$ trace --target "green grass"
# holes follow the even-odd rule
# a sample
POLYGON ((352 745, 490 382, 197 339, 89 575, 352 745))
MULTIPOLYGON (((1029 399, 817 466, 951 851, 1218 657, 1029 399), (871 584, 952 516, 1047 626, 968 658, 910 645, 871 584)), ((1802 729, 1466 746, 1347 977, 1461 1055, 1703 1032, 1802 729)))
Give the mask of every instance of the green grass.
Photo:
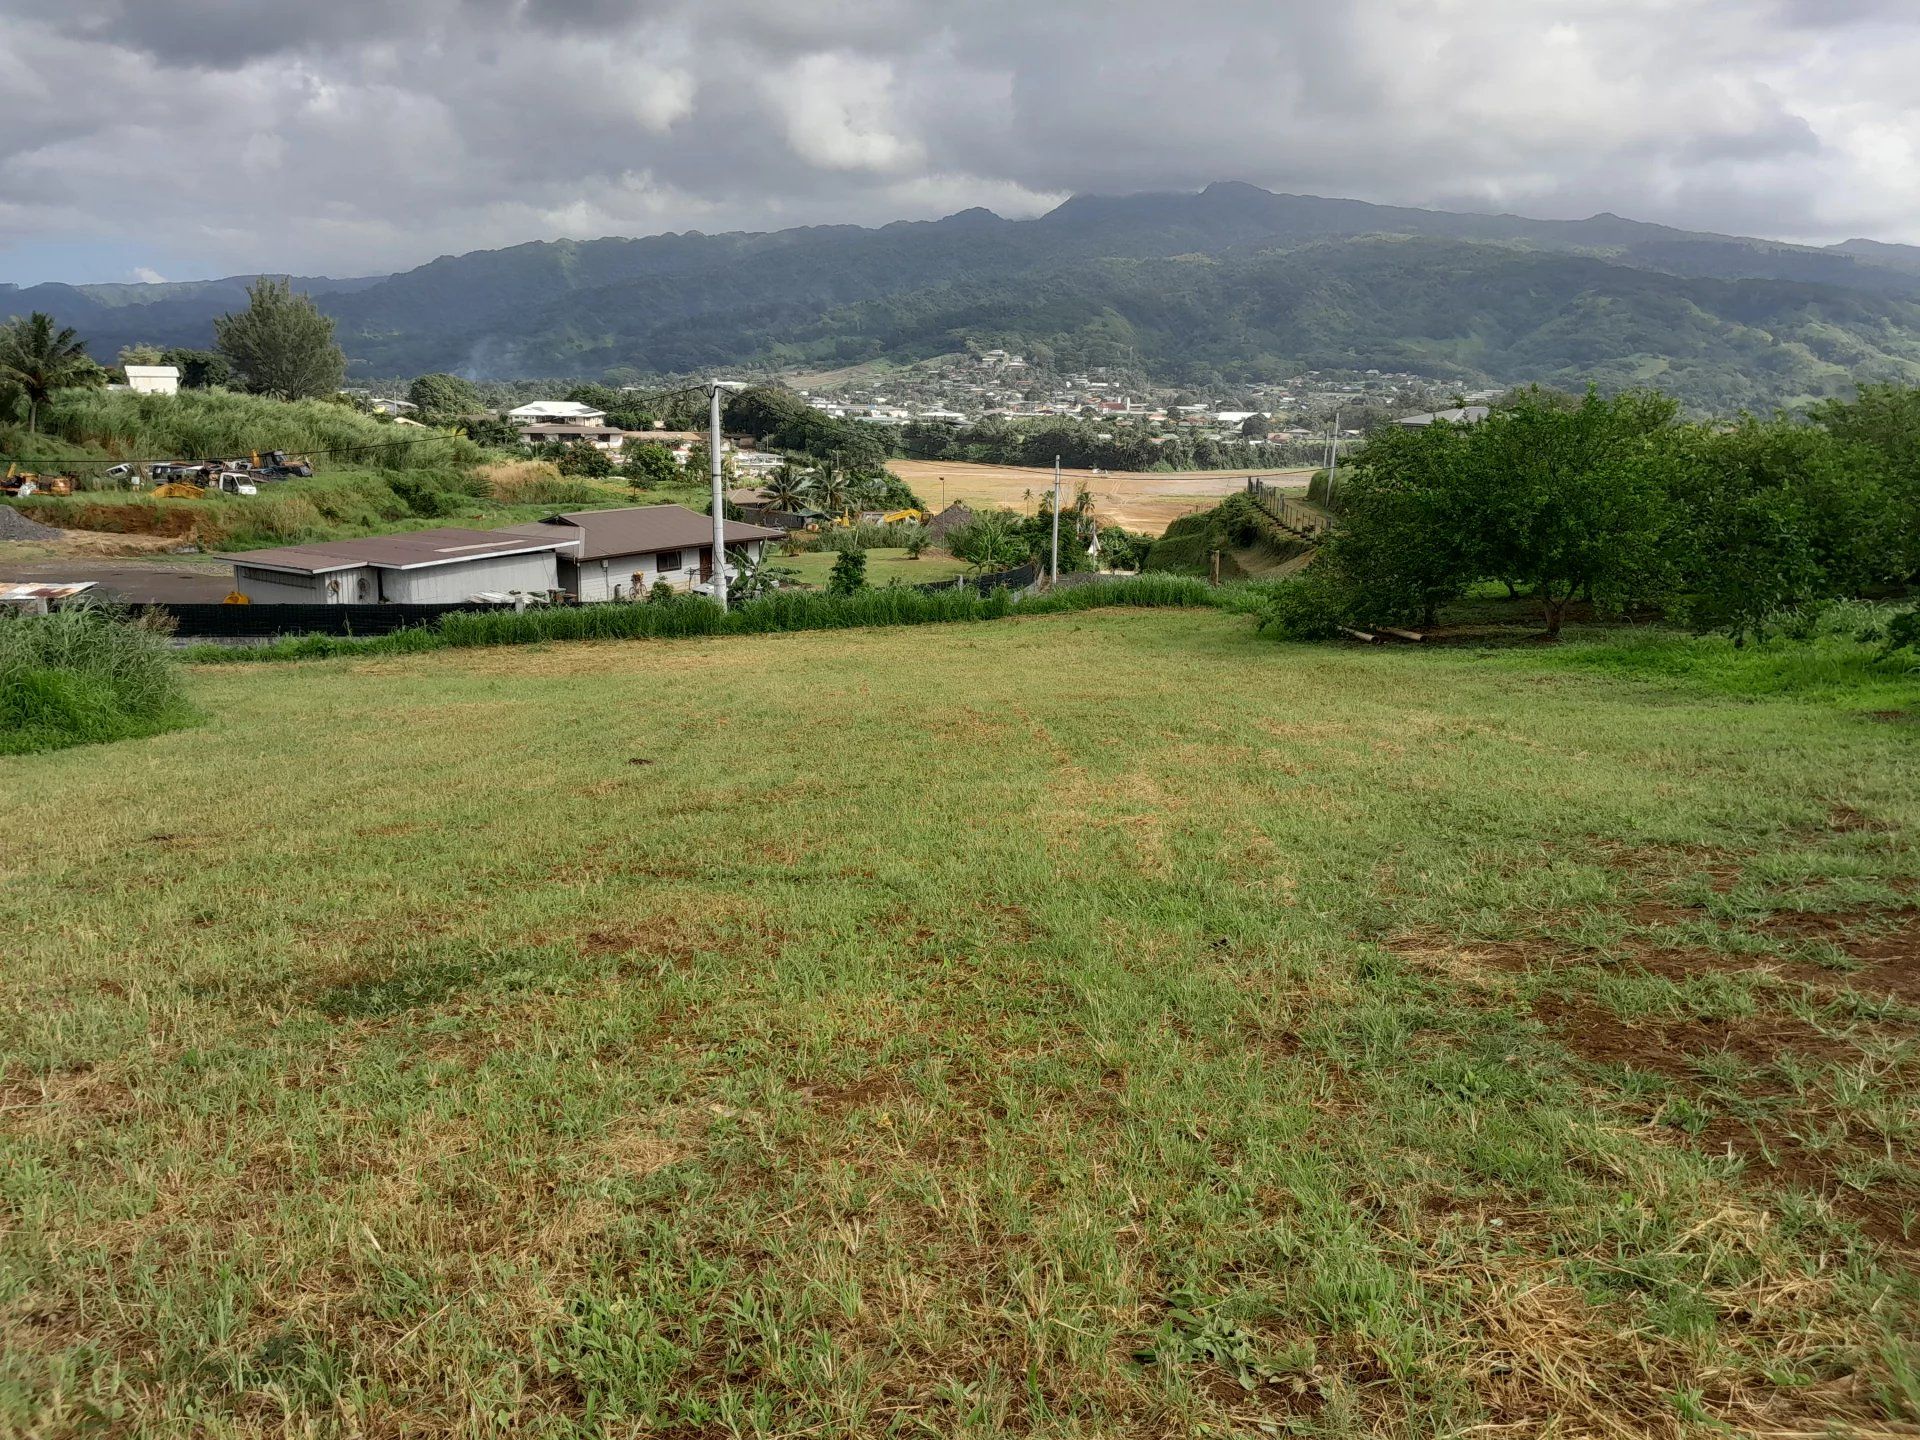
POLYGON ((1110 607, 1210 607, 1230 598, 1194 580, 1157 576, 1120 578, 1097 585, 1020 598, 1004 587, 982 595, 969 586, 927 594, 908 587, 866 588, 846 597, 801 590, 783 590, 725 611, 709 600, 684 595, 658 602, 463 612, 446 615, 431 625, 411 627, 376 637, 293 636, 257 646, 199 646, 189 649, 189 658, 214 665, 419 653, 434 649, 536 644, 552 641, 662 639, 817 630, 961 623, 1110 607))
POLYGON ((359 464, 387 470, 466 465, 478 458, 480 450, 466 439, 377 420, 343 405, 319 400, 288 402, 223 390, 185 390, 174 396, 142 395, 124 391, 69 390, 58 393, 42 413, 39 434, 29 436, 22 425, 0 430, 0 456, 53 467, 93 460, 225 459, 273 449, 313 455, 318 463, 359 464))
POLYGON ((0 762, 0 825, 46 842, 1 849, 0 1433, 547 1435, 1465 1435, 1888 1434, 1917 1421, 1915 1010, 1871 956, 1910 935, 1920 788, 1910 728, 1852 713, 1829 692, 1730 696, 1691 678, 1612 671, 1605 639, 1541 651, 1280 646, 1230 612, 1076 611, 976 625, 382 656, 194 672, 204 731, 0 762))
MULTIPOLYGON (((912 560, 904 549, 875 548, 868 550, 867 578, 870 585, 883 586, 896 581, 904 586, 931 583, 966 573, 967 564, 943 552, 929 551, 912 560)), ((776 566, 794 571, 798 582, 824 587, 838 554, 825 550, 792 556, 774 554, 771 561, 776 566)))
POLYGON ((25 616, 0 608, 0 755, 12 755, 147 736, 189 724, 194 714, 185 701, 179 667, 162 631, 146 623, 123 621, 104 607, 84 605, 42 616, 25 616))

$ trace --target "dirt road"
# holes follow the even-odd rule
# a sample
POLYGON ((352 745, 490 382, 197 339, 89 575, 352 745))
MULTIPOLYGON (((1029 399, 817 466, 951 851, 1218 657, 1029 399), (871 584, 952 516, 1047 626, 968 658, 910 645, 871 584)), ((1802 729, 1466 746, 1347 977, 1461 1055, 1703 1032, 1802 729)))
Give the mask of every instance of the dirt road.
MULTIPOLYGON (((1094 494, 1096 512, 1103 521, 1158 536, 1179 516, 1212 507, 1222 496, 1242 489, 1247 478, 1255 475, 1284 488, 1304 488, 1311 469, 1208 471, 1168 473, 1062 470, 1063 492, 1070 497, 1083 488, 1094 494)), ((1050 469, 938 461, 894 460, 888 465, 936 511, 956 501, 972 505, 1027 509, 1054 483, 1050 469)))

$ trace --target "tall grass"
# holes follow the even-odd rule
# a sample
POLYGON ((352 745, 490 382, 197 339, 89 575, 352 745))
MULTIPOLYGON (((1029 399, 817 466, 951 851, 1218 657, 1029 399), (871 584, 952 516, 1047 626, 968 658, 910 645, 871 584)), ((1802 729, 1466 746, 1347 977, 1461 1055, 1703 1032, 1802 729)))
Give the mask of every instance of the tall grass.
POLYGON ((411 653, 433 649, 528 644, 559 640, 655 639, 968 622, 1085 610, 1105 606, 1180 607, 1215 605, 1217 593, 1202 582, 1175 577, 1149 576, 1126 578, 1018 599, 1006 588, 982 594, 970 588, 925 592, 900 586, 864 590, 843 598, 819 592, 782 591, 725 611, 702 597, 681 597, 665 602, 466 612, 445 615, 433 624, 368 638, 303 636, 252 647, 203 646, 190 649, 188 658, 207 663, 312 659, 348 655, 411 653))
POLYGON ((287 402, 221 390, 187 390, 172 396, 142 395, 124 391, 72 390, 59 393, 41 414, 44 435, 98 450, 118 460, 216 459, 275 449, 327 457, 337 464, 357 463, 385 470, 471 464, 479 458, 480 449, 464 438, 381 422, 334 402, 315 400, 287 402))
POLYGON ((68 497, 36 496, 16 502, 21 510, 42 523, 80 530, 177 536, 217 551, 312 541, 393 528, 398 521, 446 519, 468 507, 479 484, 471 472, 450 467, 404 471, 349 470, 268 485, 256 496, 215 495, 195 500, 158 499, 148 496, 103 496, 84 492, 68 497))
POLYGON ((148 735, 186 724, 193 717, 183 695, 179 668, 163 627, 147 620, 132 620, 105 606, 83 605, 44 616, 13 615, 0 608, 0 754, 18 754, 148 735))

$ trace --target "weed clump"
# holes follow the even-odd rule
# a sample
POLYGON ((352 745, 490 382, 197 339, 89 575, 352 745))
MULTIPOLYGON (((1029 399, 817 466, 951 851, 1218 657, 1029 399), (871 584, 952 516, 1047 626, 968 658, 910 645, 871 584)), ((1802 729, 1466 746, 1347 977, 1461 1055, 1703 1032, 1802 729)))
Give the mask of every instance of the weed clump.
POLYGON ((179 668, 167 642, 165 625, 145 618, 131 619, 107 606, 81 605, 43 616, 0 615, 0 754, 20 754, 139 737, 183 726, 193 718, 183 694, 179 668))

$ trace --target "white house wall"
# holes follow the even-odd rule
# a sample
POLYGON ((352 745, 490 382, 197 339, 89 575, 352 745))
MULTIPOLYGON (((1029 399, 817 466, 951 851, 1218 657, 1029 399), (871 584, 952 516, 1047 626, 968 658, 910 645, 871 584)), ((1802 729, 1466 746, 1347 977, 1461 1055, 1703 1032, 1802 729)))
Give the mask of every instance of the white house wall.
MULTIPOLYGON (((583 604, 632 598, 635 573, 642 577, 639 583, 642 598, 659 581, 664 580, 675 589, 684 589, 701 582, 700 558, 710 547, 687 546, 680 551, 684 564, 676 569, 661 571, 657 566, 658 553, 634 554, 581 561, 578 565, 577 597, 583 604)), ((750 560, 758 561, 764 542, 754 540, 730 549, 744 552, 750 560)))
POLYGON ((559 588, 555 554, 549 552, 482 558, 410 570, 387 570, 383 572, 384 599, 391 603, 446 604, 462 602, 478 592, 515 591, 543 592, 559 588))
POLYGON ((311 576, 264 571, 236 565, 234 583, 237 590, 254 603, 289 603, 312 604, 345 603, 374 603, 378 598, 377 578, 369 566, 311 576))

